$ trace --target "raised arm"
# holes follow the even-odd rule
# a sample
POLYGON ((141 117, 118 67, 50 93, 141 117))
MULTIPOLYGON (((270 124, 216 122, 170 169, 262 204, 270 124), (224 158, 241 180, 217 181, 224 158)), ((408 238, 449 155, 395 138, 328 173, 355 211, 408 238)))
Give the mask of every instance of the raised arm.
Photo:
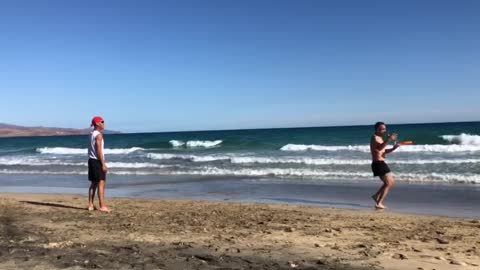
POLYGON ((396 143, 393 147, 394 148, 387 149, 385 150, 385 154, 388 154, 396 150, 400 145, 400 143, 396 143))
POLYGON ((387 154, 392 152, 400 145, 396 144, 393 148, 389 149, 385 149, 388 145, 391 142, 397 139, 397 134, 390 134, 385 142, 380 137, 376 136, 375 135, 373 139, 372 137, 372 150, 376 152, 381 152, 385 150, 384 154, 387 154))

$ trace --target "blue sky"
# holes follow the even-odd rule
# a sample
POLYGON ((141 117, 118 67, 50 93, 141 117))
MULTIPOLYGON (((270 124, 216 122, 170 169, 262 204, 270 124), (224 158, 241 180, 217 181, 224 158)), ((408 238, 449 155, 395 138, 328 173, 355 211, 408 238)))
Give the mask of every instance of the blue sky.
POLYGON ((18 1, 0 1, 0 122, 24 125, 37 125, 82 128, 87 127, 92 116, 103 115, 109 128, 124 131, 164 131, 367 124, 380 120, 396 123, 480 120, 480 15, 480 1, 292 1, 206 1, 18 1))

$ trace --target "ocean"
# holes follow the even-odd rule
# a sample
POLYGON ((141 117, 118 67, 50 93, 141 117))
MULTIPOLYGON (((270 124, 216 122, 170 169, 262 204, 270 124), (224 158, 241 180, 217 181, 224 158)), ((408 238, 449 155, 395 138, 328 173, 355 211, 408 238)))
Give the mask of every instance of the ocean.
MULTIPOLYGON (((129 176, 204 176, 239 177, 257 179, 268 178, 268 180, 319 183, 327 181, 338 183, 352 181, 374 181, 370 167, 369 141, 373 131, 373 126, 345 126, 343 127, 326 127, 185 132, 120 134, 105 135, 105 152, 110 178, 116 175, 129 176)), ((414 141, 413 145, 403 146, 386 158, 398 182, 419 183, 467 184, 472 185, 480 184, 480 122, 464 122, 460 123, 443 123, 387 125, 388 132, 399 133, 399 141, 414 141)), ((0 138, 0 175, 77 175, 86 177, 87 169, 87 150, 88 136, 76 136, 0 138)))

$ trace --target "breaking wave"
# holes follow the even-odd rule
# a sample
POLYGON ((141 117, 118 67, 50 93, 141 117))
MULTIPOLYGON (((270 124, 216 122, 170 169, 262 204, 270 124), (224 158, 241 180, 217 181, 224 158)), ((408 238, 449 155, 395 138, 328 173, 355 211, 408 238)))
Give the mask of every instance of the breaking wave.
MULTIPOLYGON (((88 148, 78 148, 56 147, 44 147, 42 148, 38 148, 37 147, 36 152, 43 154, 48 154, 69 155, 76 155, 85 154, 85 156, 88 152, 88 148)), ((131 148, 105 149, 104 152, 106 154, 118 155, 125 154, 129 154, 138 151, 144 150, 143 148, 137 147, 133 147, 131 148)))

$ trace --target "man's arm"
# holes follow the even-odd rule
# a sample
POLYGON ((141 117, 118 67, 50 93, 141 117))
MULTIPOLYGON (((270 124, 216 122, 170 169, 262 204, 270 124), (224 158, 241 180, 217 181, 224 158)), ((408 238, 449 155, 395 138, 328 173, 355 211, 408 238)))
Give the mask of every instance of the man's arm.
POLYGON ((396 150, 400 145, 397 143, 396 143, 393 148, 387 149, 385 150, 385 154, 388 154, 396 150))
POLYGON ((102 165, 102 169, 103 169, 105 173, 107 170, 106 164, 104 158, 103 149, 102 151, 103 136, 102 134, 98 134, 95 139, 96 143, 96 147, 97 155, 98 155, 97 157, 100 162, 102 165))
MULTIPOLYGON (((374 149, 377 151, 383 151, 392 140, 390 136, 388 137, 386 141, 382 142, 381 143, 381 139, 377 136, 375 138, 375 142, 374 149)), ((386 151, 388 151, 387 149, 386 151)))

